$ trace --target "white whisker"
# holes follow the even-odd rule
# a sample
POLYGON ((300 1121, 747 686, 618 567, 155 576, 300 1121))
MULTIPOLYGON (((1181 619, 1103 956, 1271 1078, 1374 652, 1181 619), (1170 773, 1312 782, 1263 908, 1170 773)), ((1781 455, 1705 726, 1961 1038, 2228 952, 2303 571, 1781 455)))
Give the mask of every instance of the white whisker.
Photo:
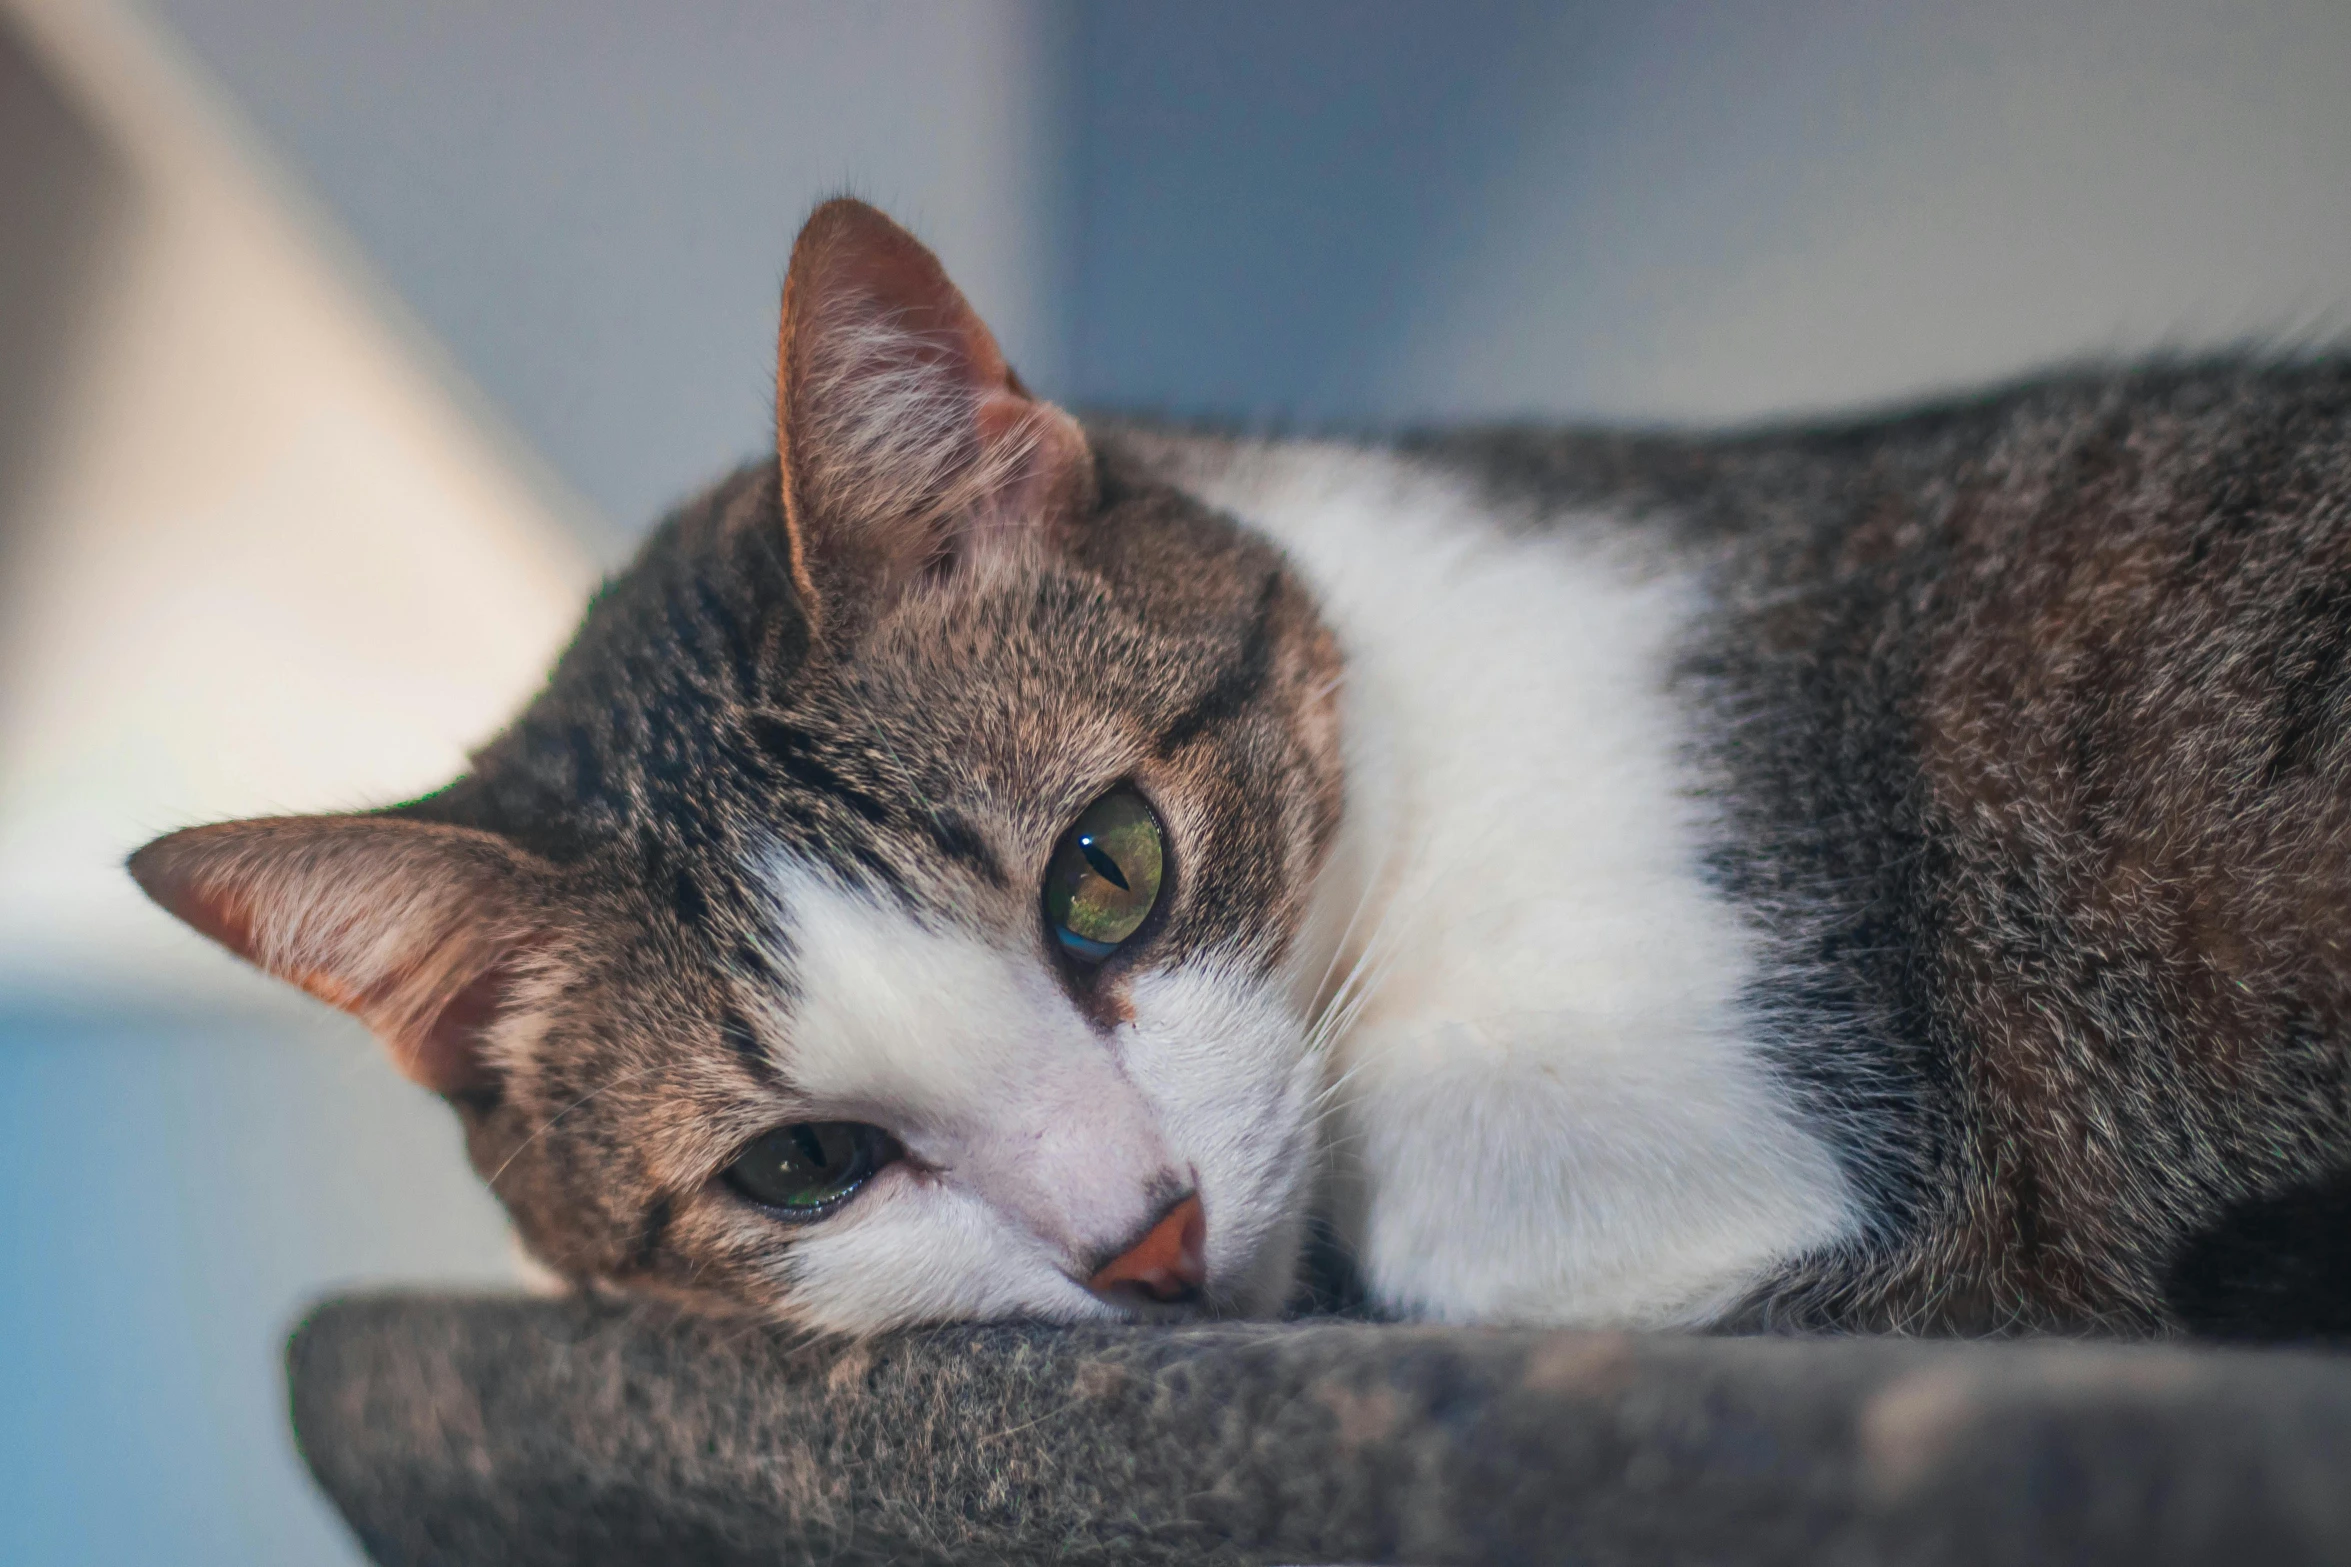
POLYGON ((607 1091, 648 1075, 658 1069, 656 1065, 649 1065, 607 1082, 567 1105, 525 1137, 486 1180, 494 1191, 498 1181, 517 1158, 539 1138, 568 1116, 607 1091))

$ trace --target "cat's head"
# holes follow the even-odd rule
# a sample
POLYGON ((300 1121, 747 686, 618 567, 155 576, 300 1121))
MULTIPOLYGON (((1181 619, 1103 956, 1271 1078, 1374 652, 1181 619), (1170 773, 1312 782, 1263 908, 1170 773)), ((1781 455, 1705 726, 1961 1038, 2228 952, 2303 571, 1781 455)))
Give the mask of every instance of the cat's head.
POLYGON ((668 520, 597 600, 543 693, 452 787, 378 814, 234 822, 165 836, 131 859, 142 887, 201 932, 369 1023, 407 1073, 458 1107, 474 1159, 539 1257, 563 1275, 854 1332, 917 1320, 1023 1315, 1068 1320, 1179 1308, 1263 1313, 1281 1304, 1298 1252, 1315 1074, 1287 967, 1339 809, 1334 643, 1275 550, 1094 444, 1069 415, 1030 396, 930 253, 873 209, 839 200, 817 210, 796 242, 783 300, 775 459, 744 470, 668 520))

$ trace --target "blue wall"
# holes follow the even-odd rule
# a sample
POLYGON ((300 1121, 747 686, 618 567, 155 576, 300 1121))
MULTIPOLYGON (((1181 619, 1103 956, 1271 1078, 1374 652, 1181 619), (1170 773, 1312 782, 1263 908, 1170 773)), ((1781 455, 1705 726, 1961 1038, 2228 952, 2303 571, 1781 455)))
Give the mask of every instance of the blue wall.
POLYGON ((359 1030, 319 1008, 197 1019, 149 1013, 105 1018, 0 1014, 0 1386, 0 1563, 242 1567, 358 1561, 357 1551, 299 1467, 283 1413, 282 1343, 303 1305, 358 1280, 498 1280, 506 1253, 501 1223, 464 1163, 455 1120, 438 1101, 400 1080, 359 1030))
POLYGON ((1094 402, 1259 418, 1362 418, 1412 404, 1380 381, 1399 328, 1429 306, 1424 288, 1438 258, 1477 243, 1479 198, 1526 123, 1554 96, 1576 92, 1590 62, 1573 19, 1593 8, 1518 0, 1360 0, 1345 5, 1109 0, 1076 13, 1077 105, 1070 204, 1077 285, 1070 328, 1076 396, 1094 402))

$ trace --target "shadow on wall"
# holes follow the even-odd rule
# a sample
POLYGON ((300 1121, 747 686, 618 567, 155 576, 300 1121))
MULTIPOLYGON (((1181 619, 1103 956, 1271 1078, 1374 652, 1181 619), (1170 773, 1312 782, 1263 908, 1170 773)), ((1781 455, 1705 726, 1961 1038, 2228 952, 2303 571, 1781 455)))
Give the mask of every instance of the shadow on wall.
POLYGON ((0 228, 0 578, 10 570, 10 544, 26 531, 25 513, 36 495, 35 469, 55 433, 59 386, 72 372, 78 340, 86 336, 99 296, 92 275, 117 253, 131 212, 130 177, 120 159, 69 102, 49 74, 37 67, 16 20, 0 10, 0 189, 8 192, 0 228))

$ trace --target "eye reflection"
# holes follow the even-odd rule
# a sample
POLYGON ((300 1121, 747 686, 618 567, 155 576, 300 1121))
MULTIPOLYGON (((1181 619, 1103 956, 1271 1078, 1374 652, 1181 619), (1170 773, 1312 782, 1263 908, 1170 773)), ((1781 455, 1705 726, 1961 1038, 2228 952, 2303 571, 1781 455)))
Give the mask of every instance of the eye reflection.
POLYGON ((896 1143, 877 1126, 845 1122, 807 1122, 777 1126, 753 1141, 726 1170, 724 1179, 736 1192, 787 1219, 806 1220, 824 1216, 846 1203, 876 1172, 900 1156, 896 1143))
POLYGON ((1043 891, 1046 924, 1065 952, 1090 965, 1105 960, 1136 933, 1155 906, 1165 872, 1162 825, 1137 792, 1121 787, 1095 800, 1063 836, 1048 866, 1043 891))

